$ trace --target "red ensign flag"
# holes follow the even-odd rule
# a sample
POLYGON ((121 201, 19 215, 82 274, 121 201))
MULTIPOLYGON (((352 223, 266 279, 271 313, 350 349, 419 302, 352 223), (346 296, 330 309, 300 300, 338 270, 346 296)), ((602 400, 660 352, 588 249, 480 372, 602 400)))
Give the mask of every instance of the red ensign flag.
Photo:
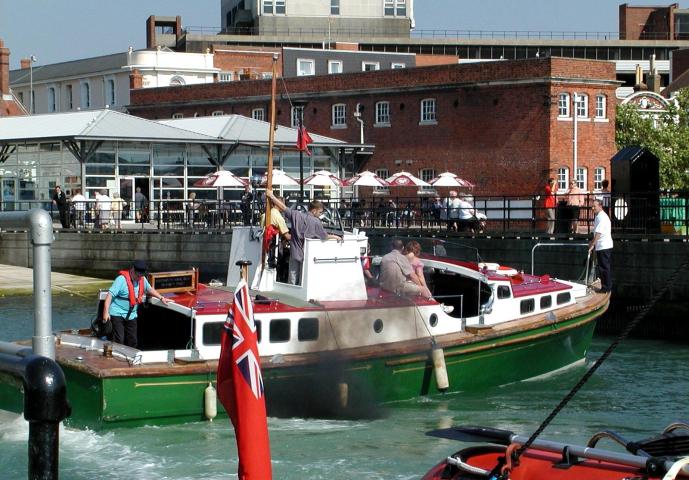
POLYGON ((263 383, 260 367, 255 325, 253 315, 253 309, 246 280, 241 279, 238 285, 221 336, 221 350, 217 374, 218 395, 231 420, 235 430, 239 459, 238 480, 271 480, 272 476, 269 441, 263 383))
POLYGON ((305 151, 311 157, 311 152, 308 148, 309 143, 310 145, 313 141, 306 129, 306 128, 302 126, 298 129, 297 144, 297 150, 301 151, 305 151))

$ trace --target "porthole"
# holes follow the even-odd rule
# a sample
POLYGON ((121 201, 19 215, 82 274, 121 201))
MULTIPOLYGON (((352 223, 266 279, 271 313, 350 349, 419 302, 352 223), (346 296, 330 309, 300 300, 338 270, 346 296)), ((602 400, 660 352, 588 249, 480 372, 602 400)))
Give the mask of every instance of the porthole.
POLYGON ((430 315, 429 322, 429 323, 431 327, 435 327, 437 325, 438 321, 438 316, 434 313, 430 315))
POLYGON ((383 321, 380 319, 376 319, 373 324, 373 328, 376 333, 380 333, 383 329, 383 321))

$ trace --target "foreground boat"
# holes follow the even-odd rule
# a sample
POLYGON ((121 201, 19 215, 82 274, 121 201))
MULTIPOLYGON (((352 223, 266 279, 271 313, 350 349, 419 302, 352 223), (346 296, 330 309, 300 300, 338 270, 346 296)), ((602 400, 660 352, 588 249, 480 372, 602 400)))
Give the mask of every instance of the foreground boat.
POLYGON ((632 442, 613 432, 605 431, 593 435, 586 445, 569 444, 544 440, 537 440, 519 456, 518 461, 511 460, 517 449, 526 443, 527 437, 517 435, 509 431, 478 427, 465 427, 446 429, 429 432, 432 436, 453 440, 481 442, 483 444, 466 447, 452 455, 431 469, 421 480, 472 480, 484 478, 509 478, 513 480, 597 480, 661 479, 689 478, 689 458, 689 423, 679 422, 670 425, 658 436, 632 442), (601 449, 596 445, 603 439, 611 440, 624 447, 625 451, 601 449))
MULTIPOLYGON (((220 345, 220 333, 231 302, 238 275, 237 260, 247 259, 253 262, 249 278, 254 278, 253 300, 268 410, 270 415, 333 416, 360 417, 374 415, 378 404, 426 395, 474 390, 535 377, 583 361, 592 336, 596 319, 608 308, 609 294, 596 293, 584 285, 543 276, 531 276, 498 265, 459 261, 437 256, 424 257, 425 273, 433 298, 402 297, 365 284, 360 257, 366 251, 368 240, 363 232, 345 233, 341 241, 306 240, 302 286, 279 283, 277 269, 260 269, 262 242, 258 228, 246 227, 234 229, 227 288, 199 284, 197 271, 155 274, 149 279, 155 288, 173 301, 166 306, 153 298, 139 310, 139 350, 101 340, 88 329, 56 333, 56 358, 65 372, 73 415, 66 421, 71 426, 96 428, 199 421, 216 407, 203 404, 206 388, 215 381, 220 345)), ((21 394, 10 385, 0 383, 0 408, 21 412, 21 394)))

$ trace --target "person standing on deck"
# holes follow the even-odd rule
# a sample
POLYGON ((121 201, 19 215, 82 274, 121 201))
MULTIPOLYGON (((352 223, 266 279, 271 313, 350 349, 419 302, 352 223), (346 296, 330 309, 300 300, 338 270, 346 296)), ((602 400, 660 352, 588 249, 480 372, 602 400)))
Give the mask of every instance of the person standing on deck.
POLYGON ((109 290, 104 303, 102 315, 104 324, 112 320, 113 341, 136 349, 138 344, 137 333, 137 313, 138 305, 143 303, 145 294, 149 295, 160 300, 163 304, 167 305, 169 301, 153 288, 145 277, 147 269, 146 262, 136 259, 129 270, 120 271, 109 290))
POLYGON ((313 201, 309 203, 307 213, 301 212, 293 208, 287 208, 285 204, 276 197, 271 190, 266 192, 266 196, 270 199, 272 205, 284 214, 285 219, 289 220, 291 224, 291 230, 289 272, 288 280, 290 284, 301 285, 301 274, 304 255, 304 248, 305 238, 325 240, 332 239, 340 240, 339 236, 327 233, 324 228, 319 218, 323 212, 323 204, 319 201, 313 201))
POLYGON ((609 218, 603 209, 603 202, 599 199, 595 199, 593 203, 593 208, 595 215, 594 228, 593 232, 594 236, 589 245, 589 253, 595 249, 597 261, 598 274, 601 281, 601 286, 600 293, 610 292, 612 288, 611 261, 612 256, 613 242, 611 235, 611 223, 609 218))

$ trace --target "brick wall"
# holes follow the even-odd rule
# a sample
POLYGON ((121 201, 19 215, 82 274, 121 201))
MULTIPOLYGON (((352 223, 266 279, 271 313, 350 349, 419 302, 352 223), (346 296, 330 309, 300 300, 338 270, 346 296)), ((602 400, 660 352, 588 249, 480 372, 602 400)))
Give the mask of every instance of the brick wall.
POLYGON ((684 49, 674 50, 671 55, 671 69, 672 79, 675 80, 681 75, 689 69, 689 47, 684 49))
MULTIPOLYGON (((526 60, 491 62, 288 79, 284 81, 292 99, 308 100, 303 122, 310 131, 356 144, 360 139, 360 126, 351 114, 361 105, 365 142, 376 144, 375 153, 363 168, 371 169, 386 168, 392 173, 404 169, 418 175, 421 169, 432 168, 438 173, 449 170, 476 184, 475 194, 531 194, 540 191, 549 173, 561 165, 571 164, 572 122, 557 120, 557 95, 563 90, 589 94, 589 116, 593 118, 596 94, 605 94, 607 99, 607 122, 579 122, 579 165, 589 167, 589 189, 593 184, 593 167, 604 166, 609 172, 609 159, 614 153, 615 67, 613 63, 573 59, 550 58, 526 60), (420 103, 429 97, 436 100, 437 124, 421 125, 420 103), (375 126, 376 102, 389 101, 391 126, 375 126), (346 128, 331 128, 332 104, 346 104, 346 128)), ((252 108, 268 106, 270 81, 253 81, 132 91, 131 113, 148 118, 170 118, 173 113, 209 115, 216 110, 250 116, 252 108)), ((280 84, 277 104, 279 124, 290 125, 290 105, 280 84)), ((415 194, 415 189, 392 192, 400 195, 415 194)))
MULTIPOLYGON (((247 46, 243 46, 235 48, 226 46, 216 46, 213 47, 214 59, 214 66, 225 72, 233 72, 233 79, 240 79, 240 74, 249 75, 251 79, 261 79, 263 73, 272 73, 272 60, 273 54, 277 54, 281 58, 282 56, 281 49, 275 49, 247 46)), ((277 67, 279 76, 282 76, 282 66, 280 58, 277 67)))
POLYGON ((627 40, 654 39, 672 39, 672 33, 674 32, 673 15, 673 11, 679 7, 679 4, 674 3, 666 7, 648 6, 630 6, 626 4, 619 5, 619 21, 620 39, 627 40))

